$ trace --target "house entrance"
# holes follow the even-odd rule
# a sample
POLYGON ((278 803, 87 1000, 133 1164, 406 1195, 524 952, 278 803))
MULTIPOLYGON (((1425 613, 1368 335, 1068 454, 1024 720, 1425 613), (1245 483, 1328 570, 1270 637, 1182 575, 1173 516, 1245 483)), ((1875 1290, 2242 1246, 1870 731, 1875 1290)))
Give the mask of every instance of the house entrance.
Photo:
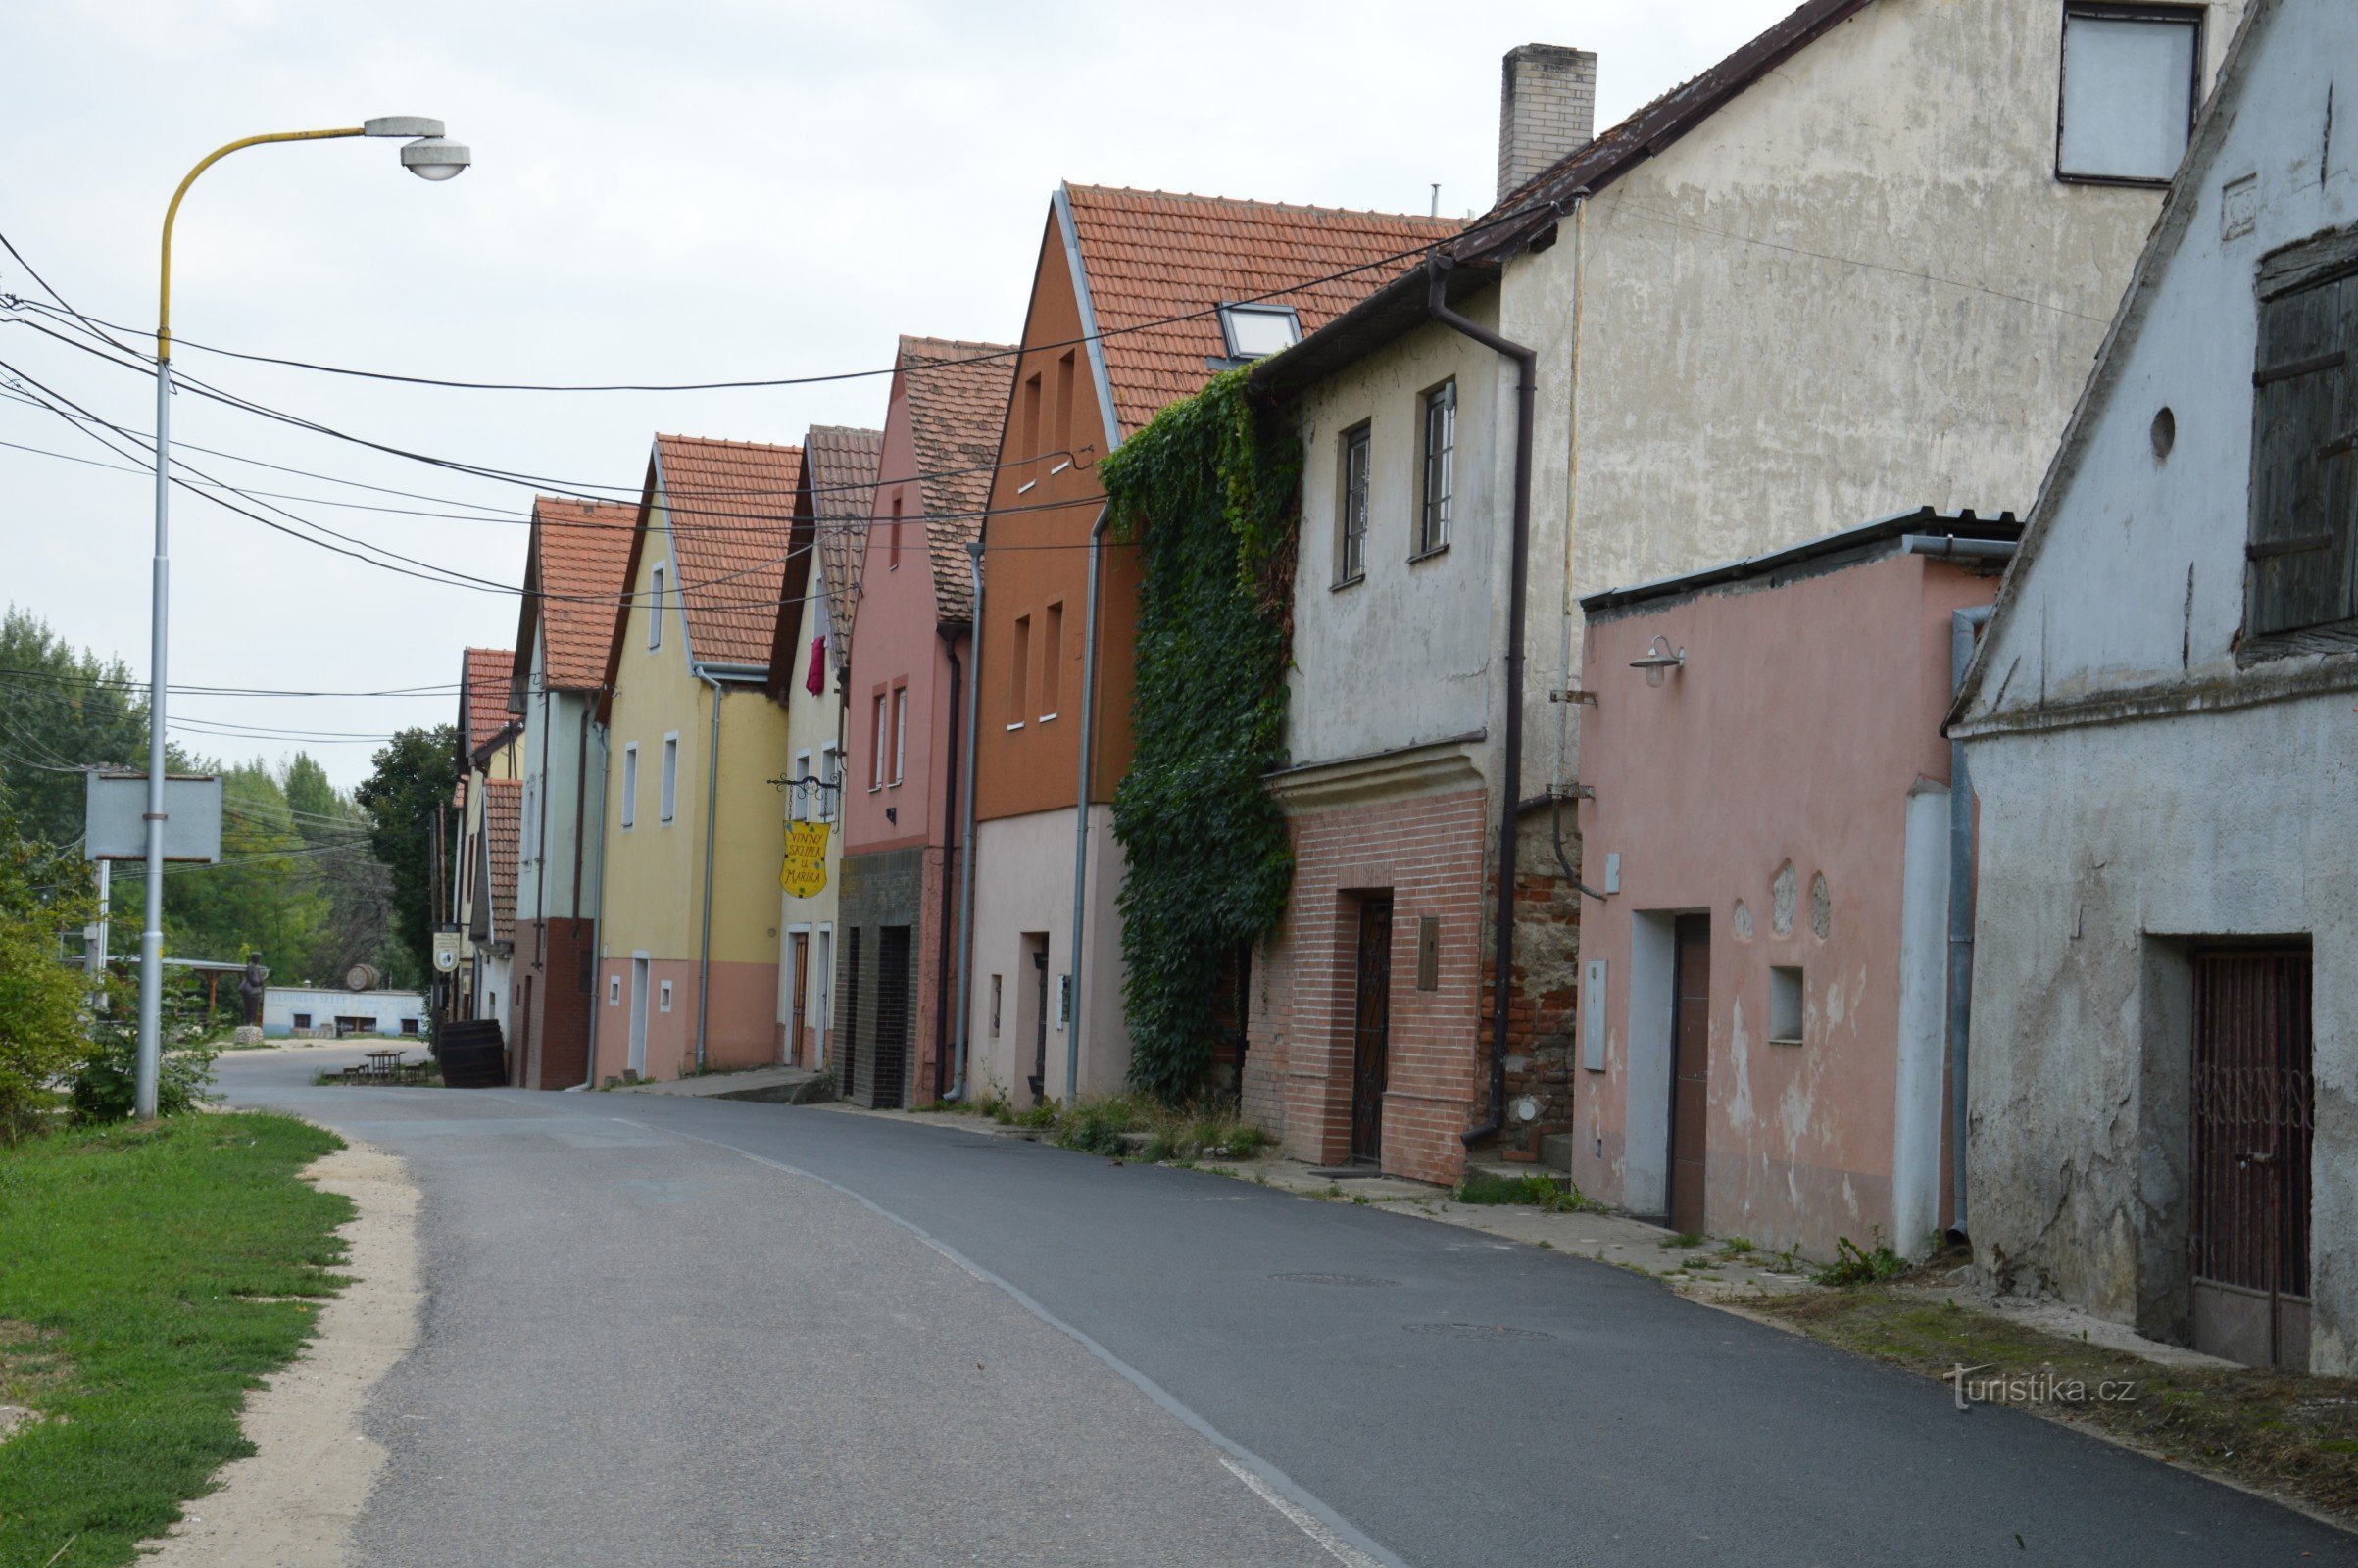
POLYGON ((802 1054, 804 1027, 806 1023, 810 954, 808 933, 793 933, 790 937, 789 974, 790 978, 787 1036, 781 1051, 781 1062, 794 1064, 802 1054))
POLYGON ((1388 1074, 1390 955, 1394 900, 1388 895, 1362 898, 1358 908, 1351 1097, 1351 1154, 1353 1159, 1380 1163, 1383 1100, 1388 1074))
POLYGON ((2251 1365, 2307 1371, 2310 1323, 2310 1188, 2313 1110, 2310 950, 2305 946, 2195 950, 2193 964, 2194 1067, 2190 1099, 2193 1149, 2192 1320, 2194 1348, 2251 1365))
POLYGON ((880 927, 878 955, 878 988, 869 1104, 881 1107, 898 1107, 902 1102, 907 1078, 909 1038, 911 927, 905 925, 880 927))
POLYGON ((1710 928, 1708 914, 1677 916, 1674 928, 1675 955, 1671 1026, 1671 1070, 1668 1214, 1673 1231, 1697 1235, 1703 1231, 1708 1100, 1709 1053, 1708 1049, 1710 928))
POLYGON ((1048 955, 1048 933, 1025 933, 1022 940, 1026 962, 1030 970, 1030 1020, 1034 1046, 1032 1067, 1026 1080, 1036 1105, 1044 1102, 1047 1065, 1047 1043, 1049 1012, 1048 955))

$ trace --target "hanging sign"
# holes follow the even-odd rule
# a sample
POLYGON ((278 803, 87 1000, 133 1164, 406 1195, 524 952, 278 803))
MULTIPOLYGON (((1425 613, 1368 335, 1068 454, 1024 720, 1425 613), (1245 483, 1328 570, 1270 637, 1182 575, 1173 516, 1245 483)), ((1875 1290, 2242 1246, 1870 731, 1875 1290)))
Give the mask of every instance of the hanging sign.
POLYGON ((822 821, 790 821, 785 824, 784 852, 780 879, 781 888, 791 897, 813 898, 826 888, 825 861, 830 823, 822 821))

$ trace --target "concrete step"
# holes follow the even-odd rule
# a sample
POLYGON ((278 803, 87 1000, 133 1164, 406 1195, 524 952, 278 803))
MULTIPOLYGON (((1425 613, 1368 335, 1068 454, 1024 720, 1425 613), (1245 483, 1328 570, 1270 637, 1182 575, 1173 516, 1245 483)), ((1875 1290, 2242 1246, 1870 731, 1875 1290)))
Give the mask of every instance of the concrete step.
POLYGON ((802 1067, 774 1065, 739 1071, 719 1072, 629 1086, 627 1092, 672 1096, 724 1099, 772 1103, 805 1103, 833 1097, 825 1074, 802 1067))
POLYGON ((1578 1135, 1569 1133, 1545 1135, 1541 1140, 1541 1159, 1540 1163, 1555 1171, 1568 1174, 1571 1170, 1578 1135))

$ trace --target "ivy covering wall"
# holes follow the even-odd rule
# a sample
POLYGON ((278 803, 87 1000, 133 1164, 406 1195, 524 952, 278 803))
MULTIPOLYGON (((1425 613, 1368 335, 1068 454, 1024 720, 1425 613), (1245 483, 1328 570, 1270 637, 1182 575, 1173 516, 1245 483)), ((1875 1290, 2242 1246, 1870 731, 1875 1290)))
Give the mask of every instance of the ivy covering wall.
POLYGON ((1264 784, 1265 773, 1282 764, 1299 509, 1300 444, 1253 407, 1242 370, 1223 373, 1196 397, 1170 406, 1098 466, 1115 538, 1137 542, 1143 574, 1135 637, 1134 760, 1114 798, 1114 827, 1128 861, 1121 903, 1133 1087, 1169 1102, 1185 1101, 1205 1088, 1217 1039, 1220 980, 1233 956, 1273 932, 1285 909, 1294 867, 1283 816, 1264 784))

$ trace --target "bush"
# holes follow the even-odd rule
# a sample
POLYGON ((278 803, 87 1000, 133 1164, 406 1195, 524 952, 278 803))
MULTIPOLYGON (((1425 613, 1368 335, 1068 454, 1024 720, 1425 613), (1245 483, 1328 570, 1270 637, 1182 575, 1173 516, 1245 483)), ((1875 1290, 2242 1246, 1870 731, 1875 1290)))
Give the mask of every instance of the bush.
POLYGON ((1106 1155, 1122 1152, 1122 1136, 1137 1127, 1143 1119, 1134 1103, 1121 1098, 1082 1103, 1056 1121, 1056 1141, 1059 1146, 1070 1150, 1106 1155))
POLYGON ((1839 1237, 1837 1260, 1812 1274, 1813 1283, 1826 1287, 1849 1287, 1880 1282, 1907 1271, 1908 1263, 1881 1241, 1879 1228, 1875 1234, 1876 1244, 1871 1251, 1862 1250, 1847 1237, 1839 1237))
POLYGON ((1469 1204, 1530 1204, 1556 1212, 1583 1212, 1602 1208, 1574 1186, 1563 1186, 1550 1177, 1536 1174, 1513 1177, 1478 1172, 1469 1174, 1450 1195, 1458 1201, 1469 1204))
POLYGON ((87 983, 80 972, 58 961, 67 938, 76 936, 91 911, 88 866, 75 856, 21 837, 17 816, 0 803, 0 1143, 9 1143, 40 1127, 55 1100, 51 1085, 84 1048, 83 1012, 87 983))
MULTIPOLYGON (((135 1030, 113 1026, 102 1031, 75 1069, 69 1098, 74 1119, 82 1124, 127 1120, 135 1113, 137 1054, 135 1030)), ((209 1099, 216 1050, 202 1043, 163 1054, 158 1080, 158 1114, 166 1116, 184 1114, 209 1099)))

